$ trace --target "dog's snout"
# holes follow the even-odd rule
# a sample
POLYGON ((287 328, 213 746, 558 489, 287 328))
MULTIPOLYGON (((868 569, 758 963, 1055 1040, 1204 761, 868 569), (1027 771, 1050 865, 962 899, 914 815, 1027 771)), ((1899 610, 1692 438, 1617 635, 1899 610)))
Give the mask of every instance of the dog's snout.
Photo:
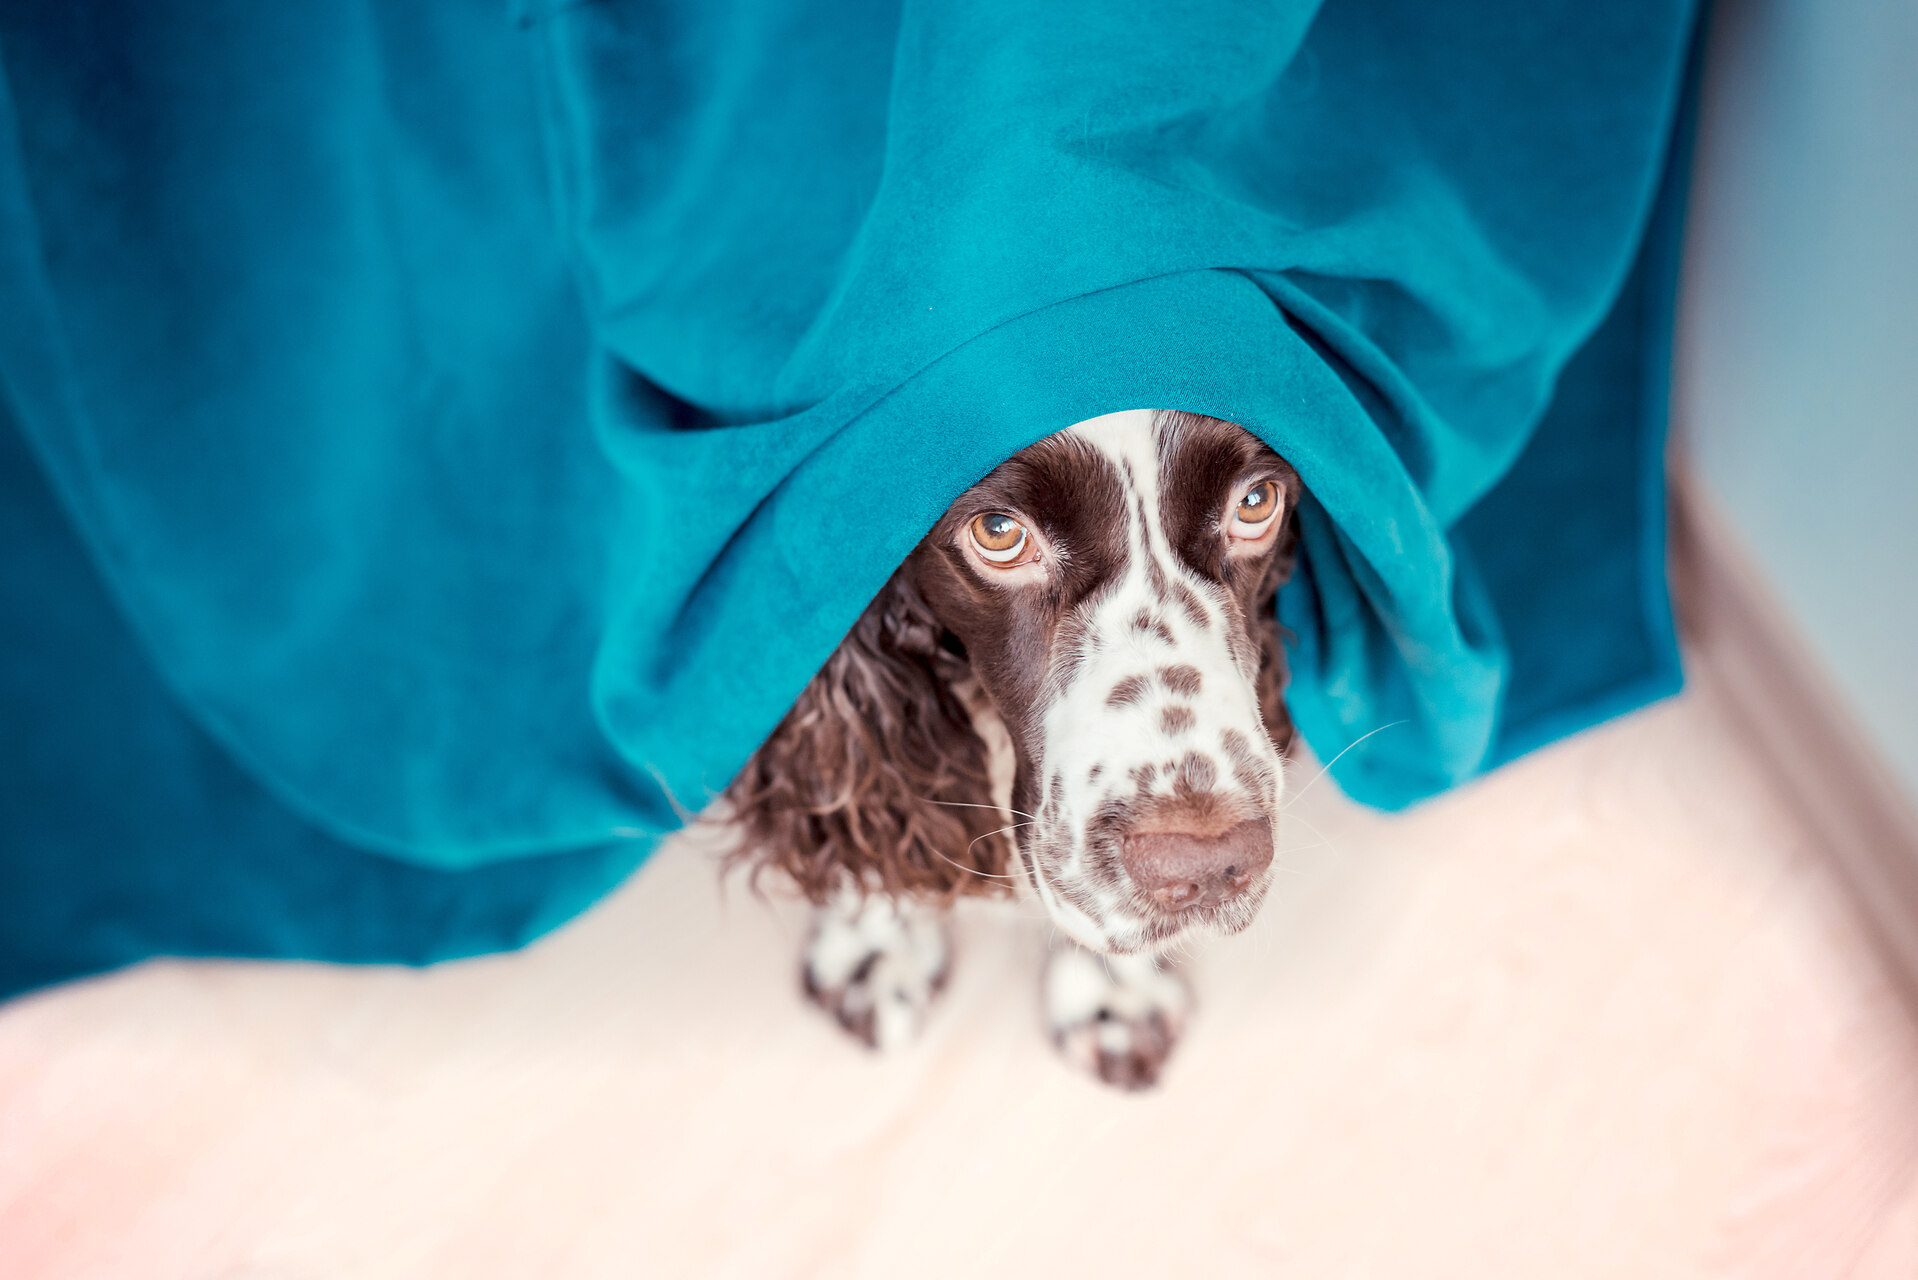
POLYGON ((1162 910, 1173 912, 1225 903, 1245 891, 1269 866, 1274 855, 1270 827, 1264 817, 1244 820, 1223 831, 1162 826, 1127 834, 1120 843, 1121 861, 1136 886, 1162 910))

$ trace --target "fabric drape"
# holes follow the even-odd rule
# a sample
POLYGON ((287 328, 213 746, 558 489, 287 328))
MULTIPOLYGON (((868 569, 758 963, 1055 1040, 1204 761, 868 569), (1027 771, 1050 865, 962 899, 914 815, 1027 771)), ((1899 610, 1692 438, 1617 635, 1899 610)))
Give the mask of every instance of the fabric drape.
POLYGON ((1678 685, 1661 561, 1661 457, 1690 5, 1383 0, 916 4, 915 0, 601 0, 595 3, 9 0, 0 6, 0 520, 0 988, 13 989, 166 951, 422 961, 518 944, 591 903, 736 773, 904 555, 959 493, 1016 450, 1075 421, 1122 408, 1183 409, 1243 422, 1291 461, 1309 487, 1300 573, 1282 594, 1296 724, 1323 760, 1343 788, 1365 803, 1398 808, 1678 685))

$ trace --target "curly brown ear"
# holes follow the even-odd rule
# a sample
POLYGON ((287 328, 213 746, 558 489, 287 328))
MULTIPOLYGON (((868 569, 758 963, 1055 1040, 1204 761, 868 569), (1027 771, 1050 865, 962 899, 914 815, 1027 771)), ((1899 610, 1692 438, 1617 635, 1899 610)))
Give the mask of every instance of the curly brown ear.
POLYGON ((1009 852, 990 793, 985 749, 952 685, 970 673, 966 661, 940 645, 944 629, 904 574, 895 574, 727 790, 734 812, 745 830, 746 842, 728 861, 750 863, 754 881, 769 868, 785 874, 816 904, 845 889, 945 896, 1001 890, 1009 852))

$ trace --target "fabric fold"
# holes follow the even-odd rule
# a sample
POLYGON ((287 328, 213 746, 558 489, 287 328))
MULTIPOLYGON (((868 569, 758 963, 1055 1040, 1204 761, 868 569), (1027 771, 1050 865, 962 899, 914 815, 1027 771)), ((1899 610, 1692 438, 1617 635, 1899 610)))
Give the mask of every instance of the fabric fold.
MULTIPOLYGON (((1431 6, 1407 0, 934 6, 908 0, 667 2, 217 5, 30 0, 0 11, 0 381, 9 418, 59 505, 32 507, 86 555, 6 604, 33 635, 34 592, 113 600, 119 639, 181 718, 163 750, 220 752, 229 789, 283 809, 302 840, 388 865, 392 954, 423 958, 522 939, 498 919, 558 919, 730 780, 908 550, 957 494, 1019 448, 1075 421, 1123 408, 1185 409, 1242 422, 1290 459, 1308 485, 1301 572, 1282 595, 1298 726, 1350 795, 1388 809, 1416 802, 1543 741, 1677 687, 1655 501, 1681 164, 1670 161, 1693 19, 1687 2, 1431 6), (496 925, 406 928, 414 872, 496 925)), ((325 933, 194 933, 175 909, 89 886, 88 850, 127 832, 80 815, 89 806, 179 808, 179 821, 98 864, 166 866, 192 826, 184 798, 133 782, 156 743, 102 730, 88 752, 68 742, 53 790, 0 784, 0 820, 43 833, 1 855, 37 885, 12 911, 115 922, 91 964, 205 946, 367 958, 325 933)), ((39 639, 8 655, 17 689, 83 689, 83 648, 39 639)), ((247 857, 209 817, 205 891, 247 857)), ((34 730, 8 735, 15 777, 47 772, 34 730)), ((43 726, 40 692, 6 717, 43 726)))

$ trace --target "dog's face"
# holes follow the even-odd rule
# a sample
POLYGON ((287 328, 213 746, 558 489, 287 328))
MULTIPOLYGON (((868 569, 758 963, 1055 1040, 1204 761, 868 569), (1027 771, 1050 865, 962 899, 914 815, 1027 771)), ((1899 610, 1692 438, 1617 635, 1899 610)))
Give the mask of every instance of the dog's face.
POLYGON ((1283 785, 1282 752, 1291 735, 1279 696, 1284 679, 1270 599, 1290 565, 1290 515, 1301 488, 1295 472, 1253 435, 1229 423, 1189 415, 1136 411, 1090 420, 1025 449, 960 498, 916 551, 904 570, 940 623, 962 644, 973 673, 1004 720, 1017 757, 1012 802, 1024 871, 1060 927, 1081 944, 1103 951, 1156 950, 1194 929, 1236 931, 1249 923, 1267 887, 1283 785))

